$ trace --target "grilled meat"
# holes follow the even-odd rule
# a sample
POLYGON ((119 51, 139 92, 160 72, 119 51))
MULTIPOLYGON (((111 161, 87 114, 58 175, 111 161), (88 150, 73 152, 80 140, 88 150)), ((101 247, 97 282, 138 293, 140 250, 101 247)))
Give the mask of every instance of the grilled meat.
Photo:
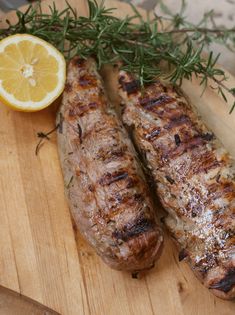
POLYGON ((146 165, 156 184, 156 190, 161 202, 168 214, 165 223, 181 249, 178 260, 184 260, 188 262, 195 273, 205 285, 216 295, 227 300, 235 297, 235 173, 234 162, 215 136, 202 122, 179 89, 157 82, 146 87, 145 91, 140 91, 140 87, 131 75, 121 71, 119 75, 119 92, 123 105, 122 119, 132 132, 135 144, 146 163, 146 165))
POLYGON ((135 272, 152 267, 155 260, 159 257, 163 242, 162 232, 156 220, 155 213, 144 176, 140 168, 135 150, 126 132, 106 98, 100 76, 97 72, 96 65, 93 59, 86 60, 76 57, 69 63, 66 84, 62 103, 57 116, 57 122, 61 124, 58 130, 58 139, 59 151, 65 182, 65 188, 68 198, 72 216, 80 231, 106 263, 113 268, 135 272))

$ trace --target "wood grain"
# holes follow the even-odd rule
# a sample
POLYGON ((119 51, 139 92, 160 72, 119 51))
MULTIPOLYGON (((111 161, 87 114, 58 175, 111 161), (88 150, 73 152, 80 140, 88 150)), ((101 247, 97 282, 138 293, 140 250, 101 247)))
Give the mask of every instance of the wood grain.
MULTIPOLYGON (((235 311, 235 303, 217 299, 201 285, 185 263, 179 263, 177 250, 166 234, 165 251, 154 269, 139 280, 133 279, 129 274, 111 270, 100 259, 82 238, 78 232, 74 232, 63 190, 63 182, 57 152, 55 135, 41 147, 39 155, 35 157, 35 148, 38 141, 37 131, 50 131, 54 126, 55 114, 58 103, 48 109, 32 114, 14 112, 4 106, 0 106, 0 137, 1 141, 0 156, 0 278, 0 284, 12 289, 36 300, 64 315, 133 315, 232 315, 235 311)), ((235 114, 228 115, 228 106, 209 88, 200 99, 201 90, 197 81, 184 83, 184 89, 209 125, 216 133, 229 150, 235 157, 235 114)), ((118 8, 117 14, 122 17, 131 12, 129 5, 109 0, 106 5, 118 8)), ((71 1, 71 4, 78 9, 79 14, 87 14, 87 4, 85 0, 71 1)), ((62 9, 65 5, 65 1, 57 0, 56 4, 62 9)), ((233 84, 235 81, 232 77, 228 83, 233 84)), ((45 6, 50 1, 43 1, 45 6)), ((11 19, 15 19, 12 13, 11 19)))
POLYGON ((59 313, 55 312, 40 304, 15 292, 0 286, 0 315, 60 315, 59 313))

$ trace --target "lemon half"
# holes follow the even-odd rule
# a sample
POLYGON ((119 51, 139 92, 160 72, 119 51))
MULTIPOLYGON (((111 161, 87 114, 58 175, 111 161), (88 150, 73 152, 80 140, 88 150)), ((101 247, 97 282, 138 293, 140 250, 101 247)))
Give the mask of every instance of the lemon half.
POLYGON ((17 35, 10 36, 0 41, 0 100, 5 104, 17 110, 26 111, 38 111, 50 105, 63 91, 66 77, 66 63, 64 57, 57 49, 47 42, 34 36, 26 34, 15 34, 17 35))

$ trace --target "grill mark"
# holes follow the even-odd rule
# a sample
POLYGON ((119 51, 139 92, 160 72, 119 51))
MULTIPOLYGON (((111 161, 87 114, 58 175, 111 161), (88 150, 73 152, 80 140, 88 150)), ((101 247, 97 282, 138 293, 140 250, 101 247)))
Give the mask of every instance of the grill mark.
POLYGON ((139 101, 140 104, 144 109, 152 111, 155 111, 155 107, 159 106, 163 106, 167 104, 171 103, 176 100, 175 99, 166 94, 162 94, 156 98, 141 98, 139 101))
POLYGON ((213 133, 205 133, 207 134, 203 134, 202 133, 201 138, 206 141, 210 141, 215 139, 215 137, 213 133))
POLYGON ((204 140, 199 137, 195 137, 193 138, 192 138, 188 141, 184 143, 182 143, 178 146, 172 149, 168 149, 168 146, 163 146, 162 149, 162 158, 164 159, 168 159, 168 158, 172 159, 176 157, 178 157, 185 153, 185 152, 193 150, 195 148, 204 144, 204 140))
MULTIPOLYGON (((180 157, 188 151, 190 155, 191 164, 189 169, 187 173, 187 177, 190 177, 196 174, 207 173, 211 170, 221 166, 226 163, 223 161, 218 161, 213 151, 209 151, 206 146, 206 142, 199 136, 191 138, 185 142, 181 142, 181 144, 171 149, 165 144, 157 143, 153 146, 157 148, 161 155, 161 162, 165 163, 169 161, 170 158, 172 160, 180 157)), ((183 175, 186 175, 185 171, 183 175)), ((181 158, 178 162, 180 163, 181 158)))
POLYGON ((127 208, 136 208, 136 206, 140 206, 143 204, 145 197, 141 194, 137 194, 139 193, 134 194, 129 191, 128 193, 122 194, 118 193, 114 193, 113 196, 108 199, 108 208, 106 218, 107 219, 111 220, 112 219, 117 215, 118 215, 122 212, 127 208))
POLYGON ((192 123, 189 117, 189 116, 186 115, 181 113, 179 116, 173 118, 169 123, 164 126, 164 129, 169 130, 182 125, 185 124, 189 125, 189 127, 192 127, 192 123))
POLYGON ((90 102, 88 105, 89 108, 94 109, 98 107, 98 103, 96 102, 90 102))
POLYGON ((124 82, 125 78, 126 77, 121 76, 119 79, 119 83, 121 84, 123 90, 127 92, 128 95, 133 94, 139 91, 140 86, 140 82, 137 80, 133 80, 129 82, 124 82))
POLYGON ((179 146, 181 142, 180 136, 177 134, 175 134, 174 137, 176 146, 179 146))
POLYGON ((110 185, 114 183, 115 182, 128 178, 128 173, 124 171, 118 171, 111 174, 112 173, 107 173, 102 176, 99 181, 99 184, 103 186, 110 185))
POLYGON ((118 159, 124 156, 127 149, 127 146, 125 145, 116 149, 114 148, 108 148, 108 150, 104 150, 104 148, 100 148, 97 155, 97 159, 103 161, 107 163, 118 159))
MULTIPOLYGON (((231 194, 234 196, 235 191, 232 185, 229 184, 225 185, 221 188, 221 185, 216 184, 212 184, 207 187, 207 190, 208 194, 207 194, 205 202, 202 204, 198 204, 197 200, 202 200, 203 198, 200 193, 196 194, 193 195, 193 190, 192 192, 192 196, 191 201, 190 201, 186 204, 185 209, 187 210, 187 214, 194 218, 201 214, 204 209, 208 206, 209 206, 213 205, 214 201, 221 198, 221 197, 226 198, 228 199, 231 194)), ((216 218, 217 218, 218 221, 218 215, 216 218)))
POLYGON ((85 74, 83 75, 78 78, 78 82, 81 87, 84 88, 88 88, 97 87, 97 78, 94 76, 87 74, 85 74))
MULTIPOLYGON (((184 131, 180 131, 181 137, 183 133, 183 135, 185 139, 181 140, 179 133, 174 135, 174 140, 176 147, 172 148, 171 147, 171 143, 167 144, 168 143, 160 143, 162 144, 156 143, 156 145, 158 150, 162 150, 162 157, 163 159, 168 158, 174 158, 178 156, 180 156, 186 152, 192 150, 196 147, 202 147, 203 144, 206 144, 207 141, 211 141, 213 139, 214 135, 209 134, 203 135, 205 134, 198 135, 193 137, 188 135, 188 137, 186 137, 185 130, 184 131)), ((160 128, 156 130, 156 135, 160 135, 163 136, 167 134, 169 132, 163 131, 160 128)), ((144 137, 148 140, 152 140, 151 133, 149 136, 148 134, 144 137)), ((218 166, 222 164, 218 162, 213 166, 218 166)), ((208 156, 209 152, 207 152, 208 156)), ((199 165, 201 164, 200 162, 199 165)))
POLYGON ((187 151, 187 150, 192 149, 205 143, 203 141, 200 137, 194 137, 192 138, 185 143, 182 143, 182 147, 187 151))
POLYGON ((81 145, 82 142, 82 129, 79 123, 77 123, 78 131, 79 139, 81 145))
MULTIPOLYGON (((106 138, 108 133, 109 137, 107 138, 108 140, 105 142, 108 143, 112 141, 116 141, 116 136, 120 129, 119 127, 113 127, 115 124, 115 122, 107 121, 106 119, 102 119, 93 126, 94 127, 87 131, 83 137, 83 139, 87 138, 92 137, 97 141, 103 137, 106 138)), ((104 146, 102 149, 98 150, 96 158, 98 159, 100 158, 102 154, 102 150, 104 150, 104 146), (100 151, 101 155, 99 157, 99 153, 100 151)))
POLYGON ((152 219, 148 218, 146 218, 142 215, 132 222, 129 223, 124 226, 122 230, 115 230, 112 235, 114 238, 124 240, 122 241, 127 241, 133 238, 150 231, 154 230, 155 224, 155 223, 152 219))
POLYGON ((209 173, 207 172, 222 165, 222 162, 219 162, 216 158, 213 152, 209 152, 207 149, 206 152, 201 153, 200 151, 195 151, 193 155, 192 154, 192 159, 193 165, 192 163, 190 172, 192 175, 202 173, 202 172, 209 173))
POLYGON ((224 278, 219 281, 219 282, 213 284, 208 288, 212 289, 216 289, 224 292, 227 293, 232 289, 235 284, 235 268, 231 268, 227 273, 224 278))
POLYGON ((150 140, 156 137, 160 134, 161 130, 160 128, 156 128, 158 129, 153 129, 150 133, 145 136, 146 139, 149 140, 150 140))
POLYGON ((139 193, 135 193, 134 195, 129 193, 122 195, 119 193, 115 193, 114 196, 110 197, 109 200, 110 203, 113 203, 112 207, 115 207, 121 203, 129 204, 130 205, 136 203, 142 203, 144 201, 144 197, 143 194, 139 193))
MULTIPOLYGON (((154 112, 158 117, 159 118, 163 120, 161 121, 170 121, 174 119, 180 115, 182 115, 182 111, 179 109, 172 108, 167 105, 163 108, 163 107, 157 109, 155 108, 154 112)), ((173 103, 168 103, 171 104, 173 103)))
POLYGON ((81 103, 77 103, 76 106, 73 107, 69 109, 69 113, 68 114, 70 118, 72 118, 76 116, 82 117, 84 114, 89 112, 98 108, 99 104, 100 103, 94 102, 92 102, 87 104, 81 103))
POLYGON ((229 196, 235 196, 235 191, 234 186, 232 182, 227 182, 227 183, 213 184, 208 186, 208 190, 210 193, 211 199, 214 200, 218 199, 222 197, 228 199, 229 199, 229 196))

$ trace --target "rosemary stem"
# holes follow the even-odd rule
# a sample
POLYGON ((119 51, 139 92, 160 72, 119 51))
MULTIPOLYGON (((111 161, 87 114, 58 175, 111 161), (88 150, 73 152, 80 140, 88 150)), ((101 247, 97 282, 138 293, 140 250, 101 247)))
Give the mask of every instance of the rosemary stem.
POLYGON ((229 93, 235 98, 235 88, 229 89, 225 82, 226 78, 223 70, 217 67, 218 56, 210 52, 208 58, 203 55, 203 47, 214 42, 218 42, 230 49, 235 46, 235 28, 227 29, 216 25, 211 14, 206 14, 198 26, 186 21, 183 10, 175 14, 168 14, 168 18, 158 16, 148 21, 143 19, 137 9, 133 7, 133 16, 129 16, 123 19, 116 18, 112 14, 115 9, 106 9, 102 1, 99 6, 95 0, 88 0, 89 13, 87 17, 79 16, 69 4, 62 12, 58 10, 55 3, 50 7, 50 13, 43 13, 39 2, 37 6, 30 5, 26 12, 16 11, 18 21, 14 25, 7 21, 8 28, 0 30, 0 40, 7 36, 19 33, 28 33, 39 37, 49 42, 60 50, 68 60, 77 54, 83 57, 96 56, 99 66, 110 63, 114 63, 118 60, 123 66, 125 70, 131 72, 138 77, 141 85, 151 82, 156 78, 167 78, 174 84, 181 84, 184 79, 191 79, 193 75, 200 77, 202 83, 207 84, 208 77, 216 83, 217 92, 226 100, 223 90, 229 93), (174 37, 176 33, 180 33, 180 42, 174 37), (162 22, 167 19, 168 23, 166 27, 162 22), (139 23, 135 23, 137 18, 139 23))
MULTIPOLYGON (((223 35, 226 30, 226 33, 234 33, 235 35, 235 28, 229 29, 212 29, 196 27, 197 28, 191 28, 175 29, 168 31, 164 31, 165 34, 183 33, 190 33, 194 32, 207 33, 212 33, 219 34, 223 35)), ((161 33, 163 33, 162 31, 161 33)))

